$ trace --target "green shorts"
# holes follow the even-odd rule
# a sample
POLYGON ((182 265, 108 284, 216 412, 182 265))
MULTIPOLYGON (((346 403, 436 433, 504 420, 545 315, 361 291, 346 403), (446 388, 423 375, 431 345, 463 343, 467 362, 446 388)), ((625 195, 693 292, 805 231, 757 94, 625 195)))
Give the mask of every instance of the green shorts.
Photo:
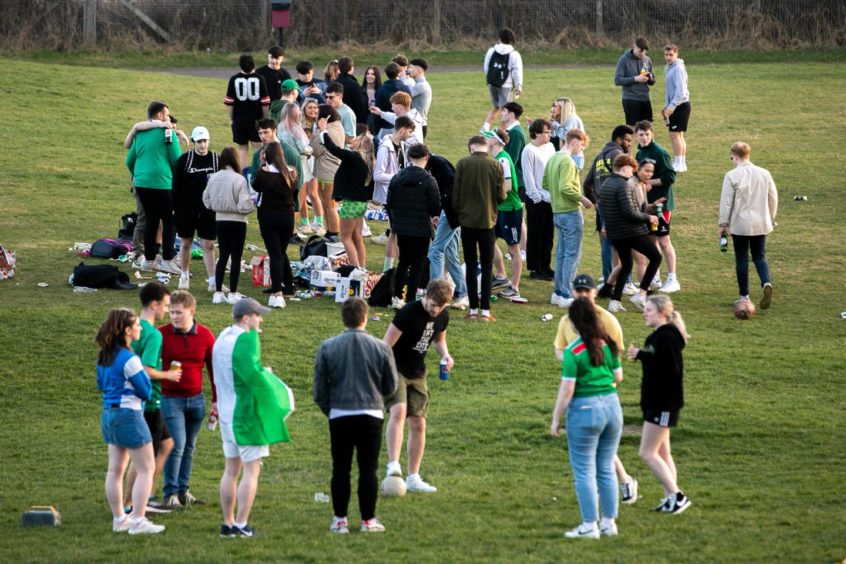
POLYGON ((338 211, 339 217, 342 219, 359 219, 364 217, 368 204, 366 201, 360 201, 345 199, 340 204, 338 211))
POLYGON ((426 374, 419 378, 408 379, 402 374, 398 372, 398 386, 394 393, 385 400, 386 409, 389 410, 394 405, 401 403, 407 404, 407 416, 416 416, 426 418, 428 413, 429 393, 426 374))

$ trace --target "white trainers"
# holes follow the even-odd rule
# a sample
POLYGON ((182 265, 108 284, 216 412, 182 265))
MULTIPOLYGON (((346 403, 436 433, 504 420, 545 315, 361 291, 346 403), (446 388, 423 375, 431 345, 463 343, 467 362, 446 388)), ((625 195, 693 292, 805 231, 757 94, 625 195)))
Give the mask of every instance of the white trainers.
POLYGON ((145 517, 142 517, 137 519, 130 519, 128 531, 130 535, 145 534, 155 534, 163 532, 166 526, 154 524, 145 517))
POLYGON ((462 310, 466 310, 470 304, 469 300, 469 296, 464 296, 456 299, 451 305, 452 309, 462 310))
POLYGON ((571 298, 560 297, 560 299, 558 305, 559 308, 569 308, 572 304, 574 300, 575 299, 571 298))
POLYGON ((178 286, 177 286, 179 290, 188 290, 190 286, 190 276, 182 273, 179 279, 178 286))
POLYGON ((625 312, 626 310, 622 304, 619 300, 611 300, 608 305, 608 311, 612 313, 625 312))
POLYGON ((362 228, 361 233, 362 237, 371 237, 372 235, 371 229, 369 227, 366 222, 366 221, 362 220, 362 228))
POLYGON ((125 532, 129 530, 130 524, 130 519, 127 515, 122 517, 113 519, 113 532, 125 532))
POLYGON ((600 531, 594 522, 593 527, 586 527, 582 524, 572 530, 565 532, 565 538, 600 539, 600 531))
POLYGON ((629 282, 624 286, 623 293, 625 295, 626 295, 630 296, 638 293, 639 289, 636 285, 630 282, 629 282))
POLYGON ((301 224, 297 229, 298 235, 306 237, 314 233, 314 231, 311 226, 312 225, 306 224, 301 224))
POLYGON ((164 272, 171 274, 181 275, 182 272, 180 267, 175 264, 173 260, 164 260, 155 267, 157 271, 164 272))
POLYGON ((386 467, 386 476, 397 476, 401 477, 402 473, 401 467, 398 461, 393 463, 388 463, 386 467))
POLYGON ((227 303, 227 299, 225 294, 222 292, 215 292, 213 296, 212 303, 215 304, 220 304, 227 303))
POLYGON ((409 475, 406 479, 407 492, 429 493, 433 493, 437 492, 437 488, 424 481, 419 475, 409 475))
MULTIPOLYGON (((210 283, 207 287, 207 291, 210 292, 216 292, 216 286, 214 283, 210 283)), ((224 284, 222 286, 222 290, 220 290, 224 293, 229 293, 230 289, 224 284)))
POLYGON ((550 304, 553 305, 560 306, 561 302, 564 298, 561 296, 556 295, 558 294, 553 293, 552 295, 551 293, 550 304))
POLYGON ((313 234, 319 235, 320 236, 324 236, 326 232, 324 225, 322 224, 312 223, 311 227, 313 234))
POLYGON ((349 531, 347 518, 341 518, 335 517, 330 528, 330 532, 338 534, 349 534, 349 531))
POLYGON ((391 308, 396 309, 402 309, 406 304, 406 302, 400 298, 396 297, 392 298, 391 308))
POLYGON ((623 504, 634 504, 638 498, 638 482, 633 478, 629 481, 620 483, 620 487, 622 495, 620 502, 623 504))
POLYGON ((660 292, 665 293, 672 293, 680 291, 681 288, 679 282, 674 278, 670 279, 668 278, 664 285, 660 288, 660 292))
POLYGON ((658 289, 659 291, 662 286, 662 282, 659 276, 656 275, 650 284, 650 290, 657 291, 658 289))
POLYGON ((610 521, 606 522, 603 518, 603 521, 600 523, 599 530, 601 536, 609 536, 609 537, 618 535, 618 529, 616 524, 614 521, 610 521))
POLYGON ((148 261, 142 256, 133 264, 133 268, 140 271, 145 272, 154 272, 156 267, 155 261, 148 261))
POLYGON ((632 295, 629 300, 639 311, 643 311, 646 303, 646 297, 638 293, 632 295))
POLYGON ((386 529, 379 519, 373 518, 369 520, 363 520, 361 526, 361 532, 373 533, 376 532, 385 532, 386 529))
POLYGON ((245 297, 244 295, 238 292, 231 292, 227 295, 226 299, 227 303, 233 305, 235 304, 243 298, 245 297))
POLYGON ((271 295, 268 301, 268 306, 272 308, 286 308, 286 302, 283 296, 279 296, 271 295))
POLYGON ((381 245, 387 245, 389 237, 385 234, 384 233, 374 237, 371 237, 371 242, 381 245))

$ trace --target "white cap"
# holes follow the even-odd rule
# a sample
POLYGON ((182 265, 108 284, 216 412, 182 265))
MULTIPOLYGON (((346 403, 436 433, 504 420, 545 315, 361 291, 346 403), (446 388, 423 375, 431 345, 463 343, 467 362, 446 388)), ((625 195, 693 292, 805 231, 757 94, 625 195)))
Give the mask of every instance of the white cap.
POLYGON ((191 136, 191 140, 195 142, 201 140, 210 140, 210 137, 208 129, 202 126, 198 126, 193 129, 191 136))

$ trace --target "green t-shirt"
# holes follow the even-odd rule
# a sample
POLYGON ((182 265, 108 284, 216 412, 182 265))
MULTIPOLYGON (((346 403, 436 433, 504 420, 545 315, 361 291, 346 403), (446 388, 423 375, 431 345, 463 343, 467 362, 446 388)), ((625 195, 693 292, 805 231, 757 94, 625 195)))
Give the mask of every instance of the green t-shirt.
POLYGON ((591 363, 589 351, 583 340, 579 337, 569 344, 564 352, 562 367, 562 379, 572 379, 576 380, 573 397, 591 397, 616 393, 613 372, 621 366, 619 357, 613 356, 607 344, 603 344, 603 350, 605 354, 605 362, 599 366, 595 366, 591 363))
MULTIPOLYGON (((145 320, 141 319, 141 334, 138 340, 131 343, 132 350, 138 355, 141 360, 143 366, 150 366, 157 370, 161 371, 162 367, 161 355, 162 343, 162 335, 152 324, 145 320)), ((152 398, 145 405, 145 411, 149 412, 157 410, 161 408, 161 381, 152 379, 152 398)))
POLYGON ((522 153, 527 143, 526 137, 522 127, 519 125, 518 121, 513 126, 507 129, 509 137, 509 143, 503 148, 511 157, 515 165, 517 173, 517 180, 516 185, 519 187, 525 187, 522 174, 522 153))
POLYGON ((507 194, 506 198, 503 202, 499 204, 497 209, 500 211, 513 211, 522 209, 522 204, 519 196, 518 185, 518 179, 515 165, 510 155, 503 149, 496 157, 497 161, 503 166, 503 173, 506 180, 511 180, 512 188, 507 194), (507 164, 508 171, 505 170, 507 164))

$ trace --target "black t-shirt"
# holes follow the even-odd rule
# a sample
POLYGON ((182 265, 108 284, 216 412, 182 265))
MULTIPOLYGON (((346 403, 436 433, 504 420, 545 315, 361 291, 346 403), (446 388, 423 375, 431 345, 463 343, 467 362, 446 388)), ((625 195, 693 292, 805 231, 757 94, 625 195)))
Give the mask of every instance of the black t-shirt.
POLYGON ((261 119, 263 114, 263 106, 270 106, 270 98, 264 77, 254 73, 250 74, 240 72, 230 78, 224 103, 233 107, 233 121, 253 121, 261 119))
POLYGON ((285 69, 281 68, 278 70, 271 69, 268 65, 265 65, 256 69, 256 73, 265 79, 269 97, 273 101, 281 99, 281 90, 280 86, 282 81, 292 78, 290 75, 285 69))
POLYGON ((210 151, 202 157, 192 149, 180 155, 173 168, 172 197, 174 210, 178 212, 183 209, 203 209, 202 196, 207 184, 208 177, 219 170, 219 158, 217 153, 210 151))
POLYGON ((392 322, 402 334, 393 347, 397 370, 408 378, 421 378, 425 373, 425 356, 431 343, 447 328, 449 321, 449 314, 448 309, 444 309, 437 317, 432 318, 423 306, 422 299, 408 304, 397 312, 392 322))

